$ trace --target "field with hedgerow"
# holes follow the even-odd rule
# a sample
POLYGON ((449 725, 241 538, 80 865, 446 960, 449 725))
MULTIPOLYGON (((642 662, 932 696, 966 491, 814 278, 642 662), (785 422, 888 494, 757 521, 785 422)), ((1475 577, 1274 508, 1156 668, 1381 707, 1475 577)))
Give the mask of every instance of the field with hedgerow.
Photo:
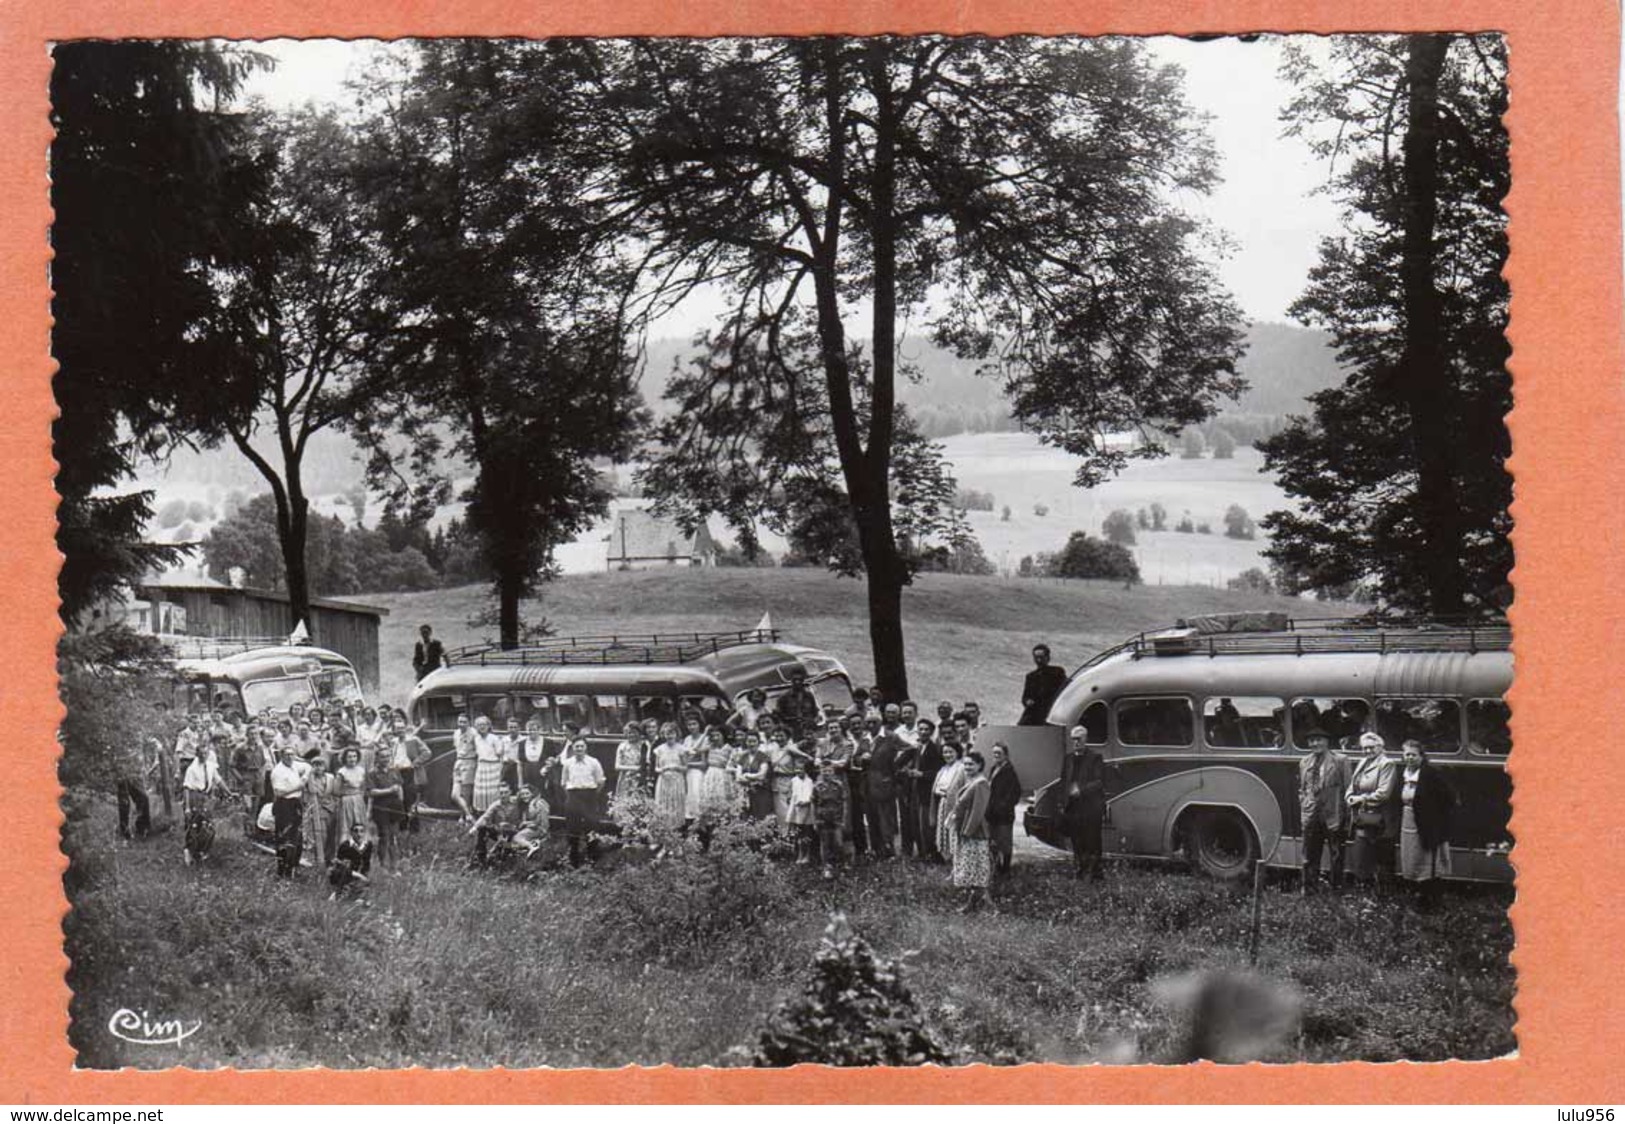
MULTIPOLYGON (((112 799, 92 764, 68 759, 65 840, 72 911, 64 923, 73 997, 71 1038, 82 1067, 510 1066, 729 1065, 818 1057, 996 1063, 1176 1060, 1189 1054, 1193 1026, 1173 982, 1192 972, 1243 989, 1222 1011, 1261 1012, 1273 1031, 1256 1053, 1273 1060, 1488 1058, 1514 1050, 1508 889, 1452 888, 1435 910, 1361 892, 1302 900, 1289 879, 1272 877, 1263 892, 1257 978, 1229 974, 1246 969, 1253 908, 1249 888, 1217 884, 1172 865, 1114 863, 1104 885, 1074 882, 1061 854, 1019 838, 1015 870, 996 890, 999 913, 962 915, 942 868, 903 861, 845 869, 832 883, 784 856, 774 840, 722 834, 708 853, 674 842, 665 854, 606 848, 595 865, 572 871, 551 848, 519 871, 470 871, 471 841, 449 822, 427 823, 398 872, 379 876, 357 899, 331 901, 316 870, 280 882, 272 858, 246 844, 237 818, 222 811, 215 849, 202 867, 183 866, 175 830, 133 843, 117 837, 112 799), (118 1012, 197 1029, 177 1045, 132 1045, 109 1029, 118 1012)), ((995 721, 1010 721, 1032 642, 1044 638, 1068 668, 1104 644, 1192 612, 1265 607, 1326 612, 1326 607, 1203 589, 929 576, 905 600, 913 693, 922 700, 978 698, 995 721)), ((791 637, 838 653, 861 681, 870 675, 861 586, 812 571, 716 570, 568 577, 525 611, 569 634, 753 626, 765 610, 791 637)), ((428 620, 453 644, 477 639, 481 589, 373 598, 391 608, 382 639, 386 699, 405 700, 414 628, 428 620)), ((82 716, 77 737, 94 741, 133 712, 82 716)))

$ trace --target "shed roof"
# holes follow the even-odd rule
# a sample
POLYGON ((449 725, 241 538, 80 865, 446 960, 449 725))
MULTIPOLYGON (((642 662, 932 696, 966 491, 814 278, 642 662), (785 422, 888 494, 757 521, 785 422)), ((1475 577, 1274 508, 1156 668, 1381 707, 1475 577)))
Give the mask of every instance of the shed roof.
MULTIPOLYGON (((172 571, 144 576, 137 584, 138 590, 191 591, 205 591, 213 593, 236 593, 257 599, 289 603, 289 595, 284 591, 231 586, 204 575, 172 571)), ((310 602, 313 607, 382 617, 389 614, 388 608, 344 599, 313 597, 310 602)))

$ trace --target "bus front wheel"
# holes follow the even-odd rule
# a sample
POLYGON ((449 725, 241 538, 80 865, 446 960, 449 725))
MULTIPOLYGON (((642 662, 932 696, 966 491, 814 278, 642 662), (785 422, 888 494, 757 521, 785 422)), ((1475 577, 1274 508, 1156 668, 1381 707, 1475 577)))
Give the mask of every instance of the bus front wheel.
POLYGON ((1196 809, 1186 821, 1185 847, 1188 858, 1194 867, 1211 877, 1222 880, 1233 880, 1245 876, 1259 856, 1258 843, 1250 824, 1238 811, 1225 808, 1196 809))

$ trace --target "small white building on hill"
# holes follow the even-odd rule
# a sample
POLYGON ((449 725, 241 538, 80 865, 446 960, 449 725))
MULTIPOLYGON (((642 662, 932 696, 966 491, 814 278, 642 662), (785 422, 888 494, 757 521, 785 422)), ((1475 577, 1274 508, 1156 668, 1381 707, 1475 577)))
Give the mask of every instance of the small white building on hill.
POLYGON ((628 509, 615 513, 606 542, 606 570, 646 569, 662 566, 715 566, 720 548, 703 522, 692 534, 685 533, 675 520, 659 517, 644 509, 628 509))

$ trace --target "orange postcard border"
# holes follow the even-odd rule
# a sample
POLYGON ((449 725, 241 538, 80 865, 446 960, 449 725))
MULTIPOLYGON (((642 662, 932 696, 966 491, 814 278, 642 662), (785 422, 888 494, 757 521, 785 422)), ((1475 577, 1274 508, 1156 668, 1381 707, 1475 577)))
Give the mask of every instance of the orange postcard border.
POLYGON ((211 1102, 840 1102, 1460 1102, 1604 1103, 1625 1101, 1625 1016, 1614 957, 1624 947, 1625 763, 1603 735, 1576 757, 1584 781, 1538 750, 1578 727, 1568 716, 1625 715, 1625 691, 1607 665, 1608 645, 1625 639, 1618 582, 1625 557, 1625 397, 1622 392, 1620 180, 1616 91, 1620 14, 1609 0, 1477 0, 1236 0, 1064 3, 1057 0, 692 0, 684 4, 637 0, 598 6, 472 0, 453 6, 418 0, 333 5, 302 0, 173 0, 154 6, 116 0, 18 0, 0 18, 0 341, 10 375, 0 383, 0 453, 11 477, 0 495, 0 523, 11 531, 0 565, 0 618, 9 621, 10 663, 0 691, 6 781, 0 795, 8 858, 0 874, 0 948, 5 949, 0 1007, 0 1102, 211 1102), (1018 1069, 721 1071, 642 1068, 595 1070, 76 1072, 66 1036, 67 1010, 55 752, 55 496, 51 486, 47 172, 49 43, 69 38, 619 34, 1125 33, 1450 30, 1501 30, 1510 38, 1513 186, 1510 198, 1516 536, 1515 826, 1520 889, 1515 906, 1519 1054, 1482 1063, 1180 1068, 1027 1066, 1018 1069))

